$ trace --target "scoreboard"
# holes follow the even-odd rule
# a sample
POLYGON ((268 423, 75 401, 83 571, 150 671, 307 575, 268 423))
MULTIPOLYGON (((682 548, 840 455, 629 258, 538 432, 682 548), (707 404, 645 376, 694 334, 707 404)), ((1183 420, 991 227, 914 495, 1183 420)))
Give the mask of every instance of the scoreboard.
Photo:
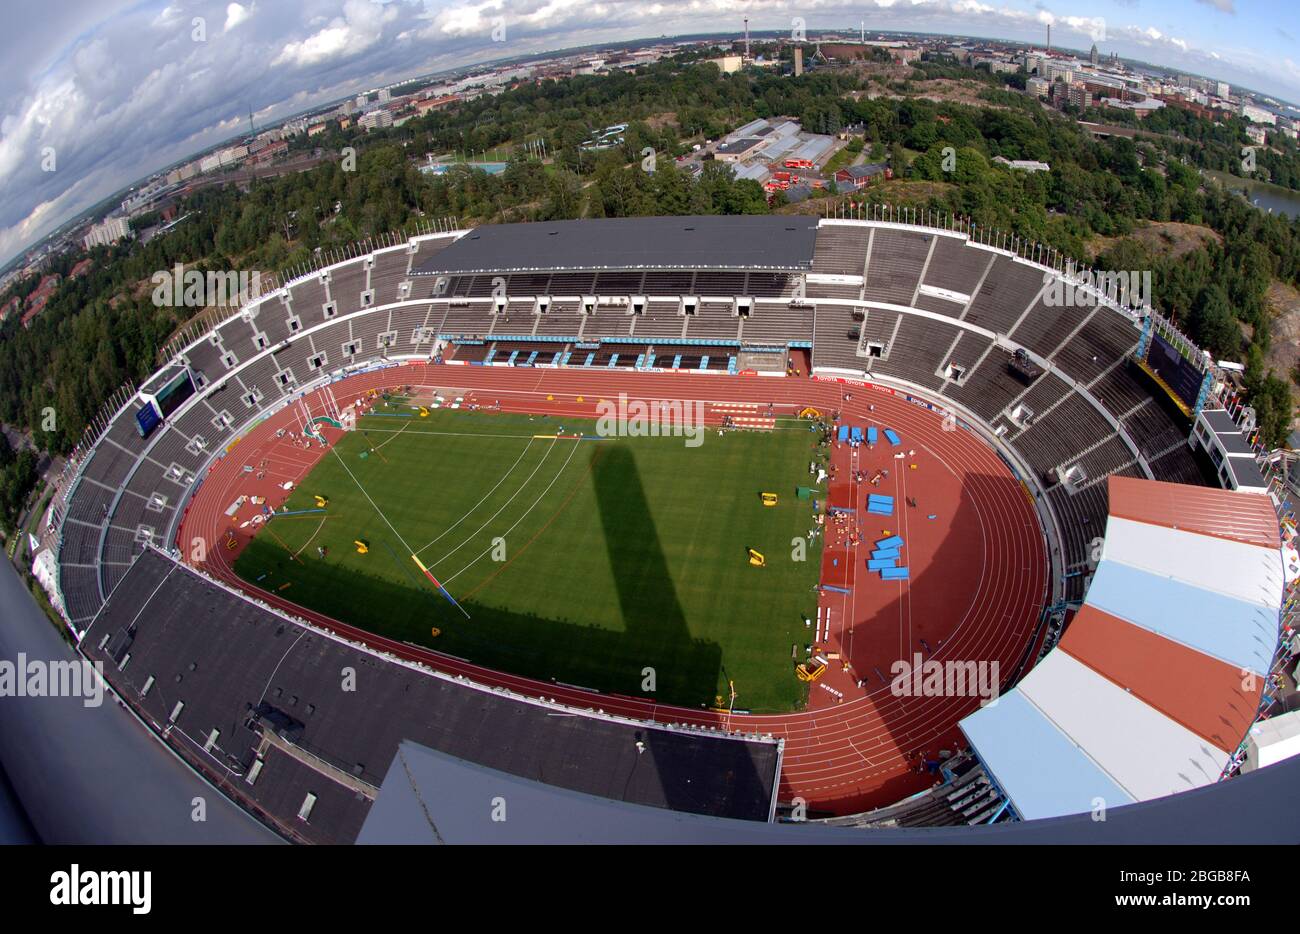
POLYGON ((1184 356, 1173 345, 1157 332, 1152 334, 1147 360, 1149 366, 1189 408, 1194 408, 1204 377, 1202 369, 1184 356))
POLYGON ((181 366, 174 373, 165 375, 160 386, 152 389, 145 388, 139 393, 143 403, 136 411, 136 428, 142 438, 146 438, 171 414, 193 395, 196 389, 190 369, 186 366, 181 366))

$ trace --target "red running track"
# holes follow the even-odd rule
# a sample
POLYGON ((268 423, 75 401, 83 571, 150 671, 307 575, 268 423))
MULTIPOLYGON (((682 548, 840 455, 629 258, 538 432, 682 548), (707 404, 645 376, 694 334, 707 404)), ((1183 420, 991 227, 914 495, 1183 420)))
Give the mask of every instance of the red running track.
MULTIPOLYGON (((801 796, 816 811, 844 814, 891 804, 934 783, 920 761, 964 744, 956 723, 979 705, 978 696, 899 697, 888 685, 893 663, 921 651, 925 659, 997 663, 1005 680, 1030 642, 1047 594, 1047 559, 1042 533, 1029 495, 990 446, 966 430, 945 431, 940 416, 881 389, 804 379, 415 364, 355 375, 331 387, 343 406, 369 390, 414 385, 464 397, 466 403, 518 412, 595 417, 598 399, 626 392, 630 399, 704 401, 714 423, 740 403, 787 416, 806 405, 842 412, 846 423, 894 428, 903 439, 898 449, 881 439, 875 450, 839 448, 832 452, 837 471, 828 495, 831 506, 863 505, 869 492, 885 492, 897 499, 894 517, 862 517, 857 547, 826 532, 822 584, 852 584, 850 595, 824 591, 820 606, 831 622, 817 650, 841 655, 821 681, 811 687, 807 710, 772 715, 723 715, 623 696, 601 695, 510 675, 356 629, 240 580, 232 570, 233 558, 252 535, 237 526, 260 510, 246 503, 231 519, 226 512, 240 495, 263 495, 274 509, 288 496, 279 485, 304 478, 325 450, 275 433, 299 425, 291 406, 255 426, 212 465, 182 519, 177 543, 205 540, 206 561, 196 563, 202 570, 274 606, 384 651, 484 683, 586 709, 597 705, 607 713, 781 736, 786 743, 779 793, 782 802, 801 796), (884 582, 864 567, 872 541, 887 529, 905 536, 910 582, 884 582), (852 482, 852 470, 890 470, 877 487, 852 482)), ((307 401, 314 414, 324 411, 317 393, 307 401)))

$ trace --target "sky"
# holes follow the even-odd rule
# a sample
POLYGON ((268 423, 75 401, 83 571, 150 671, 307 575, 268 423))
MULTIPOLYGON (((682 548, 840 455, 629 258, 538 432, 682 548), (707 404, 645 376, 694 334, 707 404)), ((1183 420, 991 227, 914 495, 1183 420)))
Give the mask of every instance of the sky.
POLYGON ((411 76, 499 58, 609 41, 740 29, 747 14, 753 31, 855 27, 864 20, 868 29, 950 33, 1042 43, 1050 22, 1054 47, 1090 47, 1250 87, 1284 100, 1300 101, 1300 5, 1290 0, 858 0, 479 0, 47 0, 35 5, 7 3, 0 17, 0 265, 114 191, 246 129, 250 108, 259 127, 319 104, 411 76))

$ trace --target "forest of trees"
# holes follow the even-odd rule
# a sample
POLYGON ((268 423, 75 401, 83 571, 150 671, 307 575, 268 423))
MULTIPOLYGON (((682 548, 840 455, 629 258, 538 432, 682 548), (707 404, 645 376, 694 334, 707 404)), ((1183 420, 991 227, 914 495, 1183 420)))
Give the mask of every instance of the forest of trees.
MULTIPOLYGON (((949 211, 1084 258, 1096 236, 1123 237, 1145 219, 1211 226, 1224 240, 1172 260, 1149 255, 1125 240, 1098 259, 1104 268, 1152 269, 1156 303, 1197 341, 1220 357, 1243 359, 1267 442, 1280 443, 1292 416, 1285 374, 1270 374, 1262 367, 1269 333, 1264 294, 1272 278, 1300 285, 1300 222, 1261 213, 1236 196, 1204 187, 1195 165, 1239 148, 1240 126, 1202 126, 1175 113, 1154 113, 1143 128, 1169 131, 1161 140, 1092 139, 1073 123, 996 80, 983 79, 985 107, 865 94, 871 83, 849 71, 822 70, 797 79, 750 71, 723 76, 713 64, 668 61, 633 72, 527 84, 375 132, 331 130, 309 142, 328 154, 353 145, 359 150, 354 172, 331 160, 307 171, 237 186, 201 188, 178 205, 187 218, 164 237, 94 249, 91 271, 61 285, 42 314, 23 330, 13 314, 0 328, 0 422, 26 431, 39 449, 66 454, 115 387, 151 373, 160 347, 194 309, 153 306, 148 279, 182 262, 203 270, 275 270, 309 260, 314 251, 413 226, 420 218, 453 217, 465 224, 581 217, 661 214, 764 213, 771 209, 760 186, 713 162, 696 178, 676 167, 676 156, 755 117, 794 116, 813 132, 860 128, 872 155, 887 155, 904 182, 934 182, 919 195, 907 184, 879 186, 860 197, 949 211), (498 176, 461 166, 437 176, 418 171, 427 153, 482 153, 495 149, 510 162, 498 176), (581 149, 595 128, 628 122, 624 145, 595 154, 581 149), (1050 162, 1051 173, 1015 173, 991 161, 996 156, 1050 162), (545 163, 511 148, 541 138, 553 158, 545 163), (654 150, 654 172, 642 169, 645 149, 654 150), (945 171, 945 147, 956 151, 954 171, 945 171), (57 414, 52 427, 41 418, 47 406, 57 414)), ((8 446, 0 454, 0 510, 9 502, 9 477, 32 480, 8 446)), ((1260 154, 1274 179, 1300 176, 1300 159, 1260 154)), ((917 68, 911 83, 949 75, 950 65, 917 68)), ((65 276, 82 254, 60 256, 49 271, 65 276)), ((0 297, 29 294, 38 281, 29 277, 0 297)))

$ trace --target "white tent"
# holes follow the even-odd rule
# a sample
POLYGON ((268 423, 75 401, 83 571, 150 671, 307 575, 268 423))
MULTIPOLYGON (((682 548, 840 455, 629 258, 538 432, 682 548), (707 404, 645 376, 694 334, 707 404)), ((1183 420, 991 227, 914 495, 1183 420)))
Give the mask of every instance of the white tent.
POLYGON ((45 591, 52 605, 62 614, 64 610, 57 585, 58 579, 58 571, 57 560, 54 550, 47 548, 37 553, 33 561, 31 572, 45 591))

